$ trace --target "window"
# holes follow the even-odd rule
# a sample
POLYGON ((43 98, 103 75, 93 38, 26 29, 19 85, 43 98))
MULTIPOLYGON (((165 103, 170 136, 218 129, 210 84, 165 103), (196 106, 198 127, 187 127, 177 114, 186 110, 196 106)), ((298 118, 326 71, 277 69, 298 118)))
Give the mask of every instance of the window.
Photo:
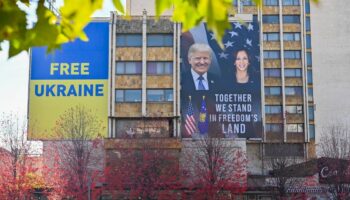
POLYGON ((169 47, 173 46, 173 35, 171 34, 149 34, 147 37, 147 46, 150 47, 169 47))
POLYGON ((285 69, 284 72, 285 77, 302 77, 302 70, 300 69, 285 69))
POLYGON ((308 88, 308 99, 309 101, 313 101, 313 88, 308 88))
POLYGON ((147 74, 153 75, 157 75, 172 74, 173 72, 173 62, 147 62, 147 74))
POLYGON ((283 36, 284 41, 300 41, 300 33, 284 33, 283 36))
POLYGON ((283 23, 286 24, 300 24, 300 16, 298 15, 284 15, 283 18, 283 23))
POLYGON ((265 113, 268 114, 278 114, 282 113, 282 106, 272 105, 266 105, 265 108, 265 113))
POLYGON ((266 132, 268 132, 281 133, 283 129, 283 128, 282 124, 274 124, 270 123, 272 124, 267 123, 265 129, 266 127, 266 132))
POLYGON ((280 51, 264 51, 264 59, 279 59, 280 57, 280 51))
POLYGON ((290 106, 286 106, 286 113, 291 114, 303 114, 303 106, 301 105, 292 105, 290 106))
POLYGON ((279 16, 277 15, 264 15, 263 18, 263 23, 266 24, 278 24, 279 22, 279 16))
POLYGON ((116 90, 116 102, 141 102, 141 90, 131 89, 130 90, 126 89, 127 90, 116 90))
POLYGON ((255 5, 254 4, 252 0, 243 0, 245 1, 241 1, 242 5, 249 6, 255 5))
POLYGON ((269 143, 271 144, 266 143, 264 148, 266 157, 267 156, 280 157, 292 156, 293 157, 298 156, 303 157, 304 155, 304 144, 296 144, 278 143, 269 143))
POLYGON ((305 0, 305 10, 306 14, 310 14, 310 1, 309 0, 305 0))
POLYGON ((278 5, 278 0, 264 0, 264 6, 278 6, 279 4, 278 5))
POLYGON ((234 6, 238 6, 238 0, 234 0, 233 3, 234 6))
POLYGON ((151 89, 147 90, 147 101, 150 102, 164 102, 173 101, 173 90, 171 89, 151 89))
POLYGON ((310 139, 315 139, 315 125, 311 124, 309 126, 309 135, 310 139))
POLYGON ((307 83, 309 84, 313 84, 313 80, 312 71, 311 70, 307 70, 307 83))
POLYGON ((307 52, 306 54, 306 58, 307 66, 311 66, 312 64, 312 56, 311 52, 307 52))
POLYGON ((140 62, 117 62, 116 65, 116 74, 141 74, 142 72, 142 63, 140 62))
POLYGON ((278 41, 280 40, 279 33, 264 33, 263 36, 263 40, 266 41, 278 41))
POLYGON ((306 24, 305 22, 306 26, 306 31, 311 31, 310 18, 311 17, 306 17, 306 24))
POLYGON ((265 70, 264 68, 264 77, 281 77, 281 69, 270 68, 266 68, 265 70))
POLYGON ((311 47, 311 36, 312 35, 308 34, 306 36, 306 48, 310 49, 311 47))
POLYGON ((287 124, 286 129, 287 132, 292 133, 303 133, 304 131, 304 124, 287 124))
POLYGON ((116 37, 116 43, 117 47, 141 47, 142 45, 142 35, 140 34, 118 34, 116 37))
POLYGON ((285 50, 284 53, 284 58, 287 59, 301 59, 301 51, 297 50, 285 50))
POLYGON ((290 95, 293 96, 302 96, 303 92, 302 91, 302 87, 295 86, 293 87, 285 87, 285 93, 288 97, 290 95))
POLYGON ((265 95, 272 96, 280 96, 281 94, 281 87, 275 86, 273 87, 265 87, 265 95))
POLYGON ((308 112, 309 116, 308 114, 309 120, 314 120, 314 107, 313 106, 309 106, 308 110, 309 114, 308 112))
POLYGON ((284 6, 298 6, 299 4, 299 0, 283 0, 282 3, 284 6))

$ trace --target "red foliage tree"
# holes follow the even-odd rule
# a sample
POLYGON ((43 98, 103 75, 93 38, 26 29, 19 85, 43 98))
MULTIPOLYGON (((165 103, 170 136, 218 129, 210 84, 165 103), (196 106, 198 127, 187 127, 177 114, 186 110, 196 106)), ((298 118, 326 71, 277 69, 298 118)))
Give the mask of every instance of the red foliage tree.
POLYGON ((30 196, 31 192, 33 188, 37 187, 35 179, 33 177, 37 172, 38 168, 30 164, 30 160, 32 159, 30 153, 30 144, 26 140, 26 121, 21 122, 18 116, 10 114, 1 114, 0 119, 0 144, 4 146, 4 148, 0 148, 0 199, 23 199, 30 196))
POLYGON ((179 169, 178 158, 179 152, 170 149, 158 148, 160 144, 158 145, 154 143, 150 145, 150 142, 155 140, 139 140, 137 141, 132 139, 130 140, 122 140, 125 144, 124 147, 113 150, 107 151, 107 167, 109 172, 106 178, 107 185, 106 188, 110 193, 113 193, 115 198, 140 199, 174 199, 176 195, 176 190, 179 189, 179 169))
POLYGON ((205 138, 195 141, 188 141, 184 144, 182 166, 186 181, 185 182, 185 187, 193 191, 191 197, 193 199, 234 199, 236 195, 242 194, 247 189, 247 174, 246 170, 247 160, 241 149, 232 145, 232 141, 225 140, 217 138, 205 138))

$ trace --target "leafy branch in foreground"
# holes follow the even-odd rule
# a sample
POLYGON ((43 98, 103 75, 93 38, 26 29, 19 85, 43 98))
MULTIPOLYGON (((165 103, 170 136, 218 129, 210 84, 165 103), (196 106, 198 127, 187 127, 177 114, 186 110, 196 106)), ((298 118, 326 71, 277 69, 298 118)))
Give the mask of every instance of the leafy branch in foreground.
MULTIPOLYGON (((10 44, 9 57, 13 57, 23 51, 35 46, 47 46, 49 51, 58 48, 62 44, 76 39, 77 38, 87 41, 88 39, 84 33, 83 28, 90 22, 92 14, 96 11, 102 8, 103 0, 76 0, 74 1, 64 0, 64 5, 59 8, 59 16, 57 16, 49 9, 45 5, 45 0, 39 0, 35 13, 37 21, 32 28, 27 28, 27 14, 22 7, 29 7, 29 0, 11 1, 13 0, 0 0, 0 43, 8 40, 10 44)), ((230 24, 228 20, 229 14, 233 14, 234 8, 233 0, 156 0, 155 5, 156 15, 159 17, 165 10, 173 9, 172 21, 182 23, 184 32, 198 25, 204 20, 207 24, 209 29, 215 34, 218 41, 222 40, 225 30, 230 28, 230 24)), ((117 11, 122 14, 125 13, 123 5, 120 0, 112 0, 117 11)), ((263 4, 263 0, 252 0, 255 5, 259 7, 263 4)), ((311 0, 316 4, 320 0, 311 0)))

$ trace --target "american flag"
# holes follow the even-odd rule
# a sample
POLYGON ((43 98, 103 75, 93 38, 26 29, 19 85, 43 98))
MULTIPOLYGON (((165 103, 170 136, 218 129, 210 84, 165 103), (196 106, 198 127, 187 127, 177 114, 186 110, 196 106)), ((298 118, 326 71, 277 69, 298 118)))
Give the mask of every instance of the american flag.
POLYGON ((191 96, 189 96, 189 103, 188 105, 186 117, 185 124, 186 133, 189 135, 191 135, 195 133, 196 131, 196 121, 195 121, 193 108, 191 100, 191 96))

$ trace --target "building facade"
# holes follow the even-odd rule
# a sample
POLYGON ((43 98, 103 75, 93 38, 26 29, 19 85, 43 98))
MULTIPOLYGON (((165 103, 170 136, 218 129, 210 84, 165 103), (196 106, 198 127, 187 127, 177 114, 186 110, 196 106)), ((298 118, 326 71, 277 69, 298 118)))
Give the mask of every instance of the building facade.
MULTIPOLYGON (((249 161, 248 172, 252 174, 266 174, 268 169, 265 158, 272 156, 286 156, 299 157, 302 161, 315 157, 315 136, 311 49, 310 10, 310 2, 301 0, 265 0, 263 7, 257 8, 250 0, 239 3, 235 2, 240 16, 257 19, 260 25, 261 66, 262 82, 263 133, 261 139, 246 139, 246 153, 249 161), (278 155, 278 152, 286 152, 275 149, 282 143, 288 149, 289 155, 278 155)), ((171 11, 166 12, 159 20, 154 20, 154 2, 130 0, 126 5, 127 10, 131 15, 131 20, 126 20, 122 16, 112 15, 111 52, 111 86, 109 122, 110 138, 121 139, 128 135, 137 138, 149 138, 169 140, 181 138, 180 85, 180 49, 181 25, 170 21, 171 11)))

